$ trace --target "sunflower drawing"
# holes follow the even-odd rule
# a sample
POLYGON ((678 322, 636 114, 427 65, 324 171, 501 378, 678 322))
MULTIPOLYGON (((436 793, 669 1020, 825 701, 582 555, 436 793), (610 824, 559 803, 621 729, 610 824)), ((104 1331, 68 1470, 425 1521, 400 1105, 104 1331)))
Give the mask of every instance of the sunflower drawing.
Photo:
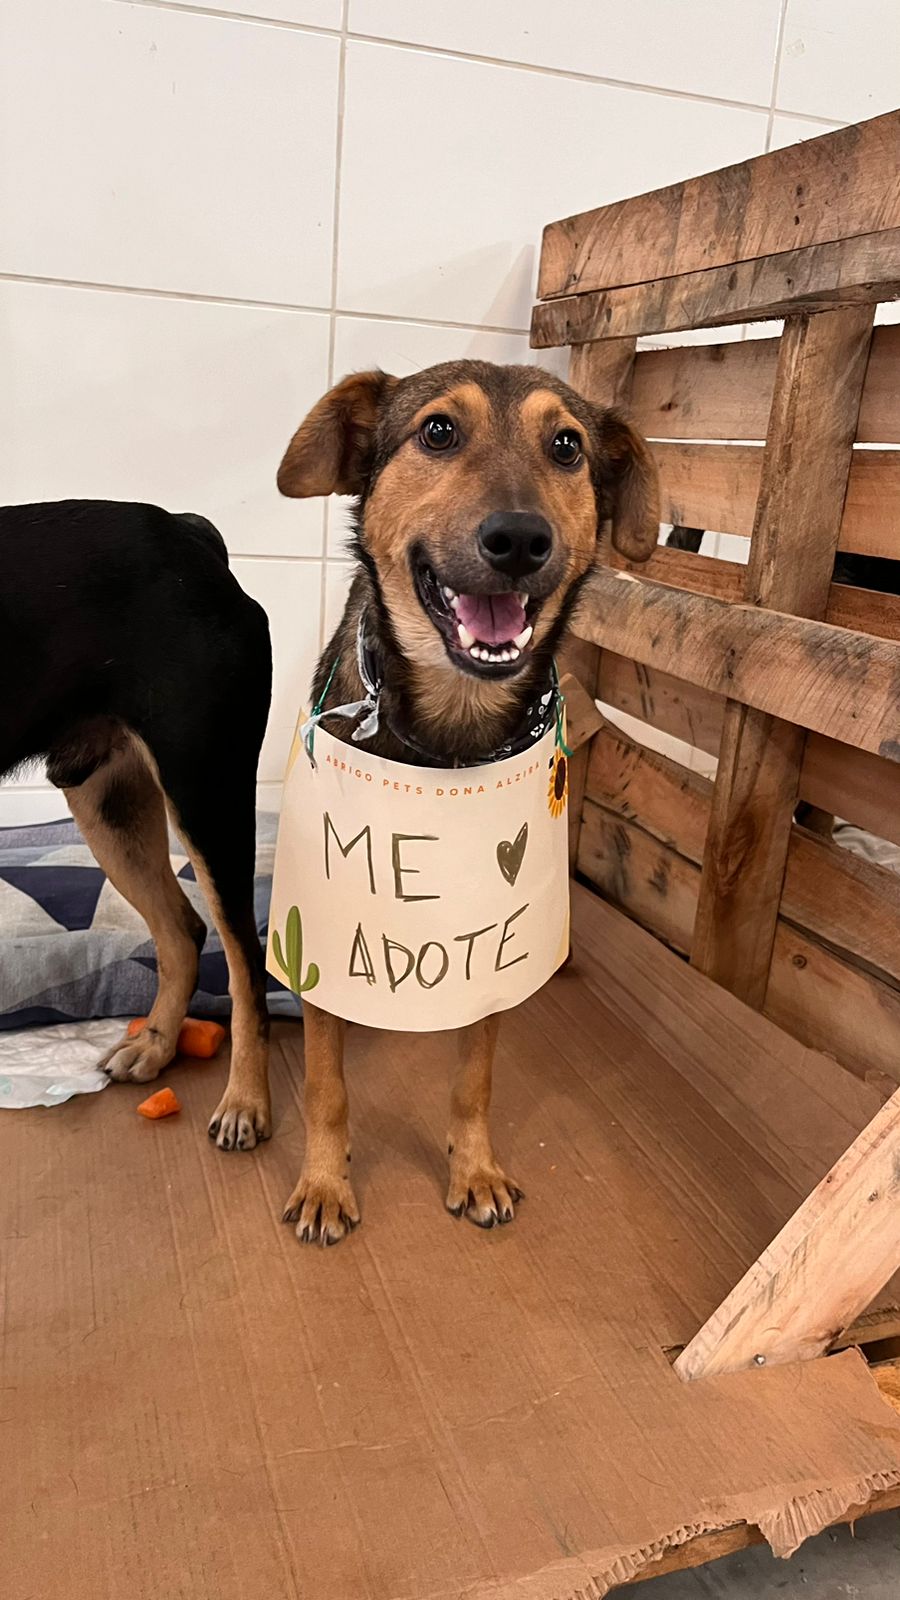
POLYGON ((552 816, 559 817, 566 809, 568 793, 568 764, 566 756, 558 746, 550 760, 550 771, 548 787, 548 807, 552 816))

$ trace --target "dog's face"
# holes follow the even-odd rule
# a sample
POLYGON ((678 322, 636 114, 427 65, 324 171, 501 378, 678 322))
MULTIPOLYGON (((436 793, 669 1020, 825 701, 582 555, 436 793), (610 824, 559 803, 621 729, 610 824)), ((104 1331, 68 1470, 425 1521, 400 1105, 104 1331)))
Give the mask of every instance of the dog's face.
POLYGON ((632 559, 645 559, 656 545, 659 523, 656 472, 645 444, 616 413, 593 406, 560 381, 536 368, 464 361, 441 364, 402 381, 378 372, 348 377, 320 401, 292 439, 279 470, 278 486, 285 495, 355 494, 360 497, 359 542, 400 647, 410 661, 486 678, 516 678, 536 649, 554 644, 579 586, 594 561, 599 523, 611 516, 613 543, 632 559))

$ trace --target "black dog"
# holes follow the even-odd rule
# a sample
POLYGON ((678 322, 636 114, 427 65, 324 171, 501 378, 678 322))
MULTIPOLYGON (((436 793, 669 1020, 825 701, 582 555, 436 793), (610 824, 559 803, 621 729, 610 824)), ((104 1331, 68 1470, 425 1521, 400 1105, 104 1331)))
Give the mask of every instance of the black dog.
POLYGON ((212 525, 196 515, 173 515, 152 506, 111 502, 71 501, 0 508, 0 776, 45 756, 51 781, 63 790, 86 841, 109 878, 146 920, 159 954, 159 990, 147 1024, 135 1039, 124 1039, 101 1063, 112 1078, 150 1081, 170 1062, 196 981, 204 928, 169 867, 166 809, 181 835, 218 926, 228 963, 233 1012, 229 1084, 209 1128, 222 1149, 248 1149, 270 1134, 264 968, 253 910, 256 769, 271 696, 271 654, 267 618, 229 572, 224 541, 212 525))

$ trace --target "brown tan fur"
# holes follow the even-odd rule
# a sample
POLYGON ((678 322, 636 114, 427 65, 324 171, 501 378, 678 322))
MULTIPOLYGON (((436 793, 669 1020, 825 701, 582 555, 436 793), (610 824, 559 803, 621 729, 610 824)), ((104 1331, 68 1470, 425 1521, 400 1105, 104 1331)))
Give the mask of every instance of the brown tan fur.
POLYGON ((171 868, 164 796, 138 739, 123 733, 105 765, 79 786, 64 789, 66 799, 83 836, 109 880, 144 919, 156 945, 158 961, 158 991, 144 1030, 134 1039, 124 1039, 98 1063, 114 1080, 144 1082, 154 1079, 175 1055, 177 1039, 197 978, 200 945, 206 928, 183 892, 171 868), (110 825, 104 815, 112 795, 126 796, 134 825, 126 831, 110 825))
MULTIPOLYGON (((377 650, 383 679, 381 729, 366 746, 385 758, 442 765, 470 764, 511 736, 531 699, 543 686, 581 584, 595 562, 600 525, 610 518, 612 542, 631 559, 645 559, 657 544, 659 521, 657 476, 647 447, 618 413, 593 406, 559 380, 534 368, 497 368, 481 362, 456 362, 401 380, 374 371, 347 378, 319 402, 290 442, 277 477, 282 493, 297 496, 332 493, 357 495, 357 572, 342 621, 319 663, 313 695, 318 699, 332 674, 325 707, 360 699, 363 688, 356 668, 355 641, 360 615, 377 650), (552 530, 552 550, 541 572, 524 586, 535 607, 533 638, 520 663, 492 677, 455 658, 422 599, 415 572, 423 560, 459 593, 489 594, 484 554, 476 535, 487 518, 497 513, 532 513, 552 530), (424 447, 422 430, 435 415, 452 419, 460 447, 437 457, 424 447), (562 469, 549 446, 563 428, 577 432, 584 454, 572 470, 562 469), (404 729, 433 756, 412 753, 404 729)), ((304 1241, 334 1244, 356 1225, 360 1211, 350 1183, 347 1097, 343 1074, 344 1024, 305 1002, 307 1151, 302 1173, 284 1214, 304 1241)), ((451 1089, 447 1208, 485 1228, 510 1221, 522 1192, 495 1160, 488 1123, 493 1058, 500 1020, 490 1017, 459 1032, 459 1063, 451 1089)), ((335 718, 327 724, 338 737, 349 737, 349 725, 335 718)))

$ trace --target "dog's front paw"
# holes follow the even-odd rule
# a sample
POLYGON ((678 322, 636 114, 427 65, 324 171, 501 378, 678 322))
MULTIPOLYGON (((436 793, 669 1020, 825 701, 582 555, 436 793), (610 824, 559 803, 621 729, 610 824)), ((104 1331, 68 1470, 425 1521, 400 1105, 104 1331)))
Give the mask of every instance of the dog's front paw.
POLYGON ((510 1222, 514 1219, 516 1202, 524 1198, 523 1190, 492 1160, 475 1161, 465 1158, 461 1153, 451 1152, 450 1182, 446 1202, 447 1209, 456 1217, 464 1216, 478 1226, 487 1229, 510 1222))
POLYGON ((158 1030, 145 1027, 142 1032, 132 1038, 127 1035, 98 1061, 97 1067, 115 1081, 130 1081, 142 1083, 154 1080, 173 1058, 175 1053, 175 1041, 168 1039, 158 1030))
POLYGON ((295 1226, 297 1237, 303 1242, 329 1246, 337 1243, 354 1229, 360 1222, 359 1208, 349 1179, 341 1176, 309 1177, 303 1173, 288 1202, 281 1220, 295 1226))
POLYGON ((248 1094, 238 1095, 227 1090, 208 1125, 208 1135, 221 1150, 251 1151, 258 1143, 271 1137, 271 1116, 268 1095, 255 1096, 248 1094))

